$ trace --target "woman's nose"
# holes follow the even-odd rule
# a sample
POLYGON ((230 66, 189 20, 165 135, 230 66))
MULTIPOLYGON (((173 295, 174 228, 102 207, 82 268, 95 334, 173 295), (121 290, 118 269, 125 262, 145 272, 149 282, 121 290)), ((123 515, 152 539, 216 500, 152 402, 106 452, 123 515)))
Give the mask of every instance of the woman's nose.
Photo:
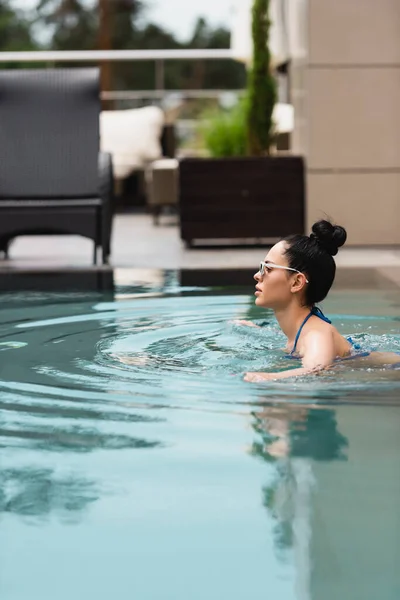
POLYGON ((254 275, 255 276, 253 276, 256 281, 261 281, 262 279, 260 272, 261 271, 257 271, 254 275))

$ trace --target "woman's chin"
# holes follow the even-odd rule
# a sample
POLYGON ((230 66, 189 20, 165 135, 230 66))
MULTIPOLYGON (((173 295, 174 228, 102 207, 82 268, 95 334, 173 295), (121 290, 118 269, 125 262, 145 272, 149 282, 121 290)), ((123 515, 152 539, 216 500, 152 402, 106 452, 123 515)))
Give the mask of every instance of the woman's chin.
POLYGON ((257 295, 255 299, 255 304, 258 306, 262 306, 260 307, 264 306, 264 304, 263 299, 261 295, 257 295))
POLYGON ((272 309, 273 307, 269 301, 264 297, 262 295, 258 295, 255 299, 255 305, 260 307, 268 309, 272 309))

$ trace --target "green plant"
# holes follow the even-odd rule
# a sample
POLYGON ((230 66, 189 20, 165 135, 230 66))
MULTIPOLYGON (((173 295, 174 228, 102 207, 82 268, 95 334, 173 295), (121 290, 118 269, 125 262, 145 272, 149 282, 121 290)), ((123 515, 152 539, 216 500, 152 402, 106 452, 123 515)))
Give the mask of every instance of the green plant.
POLYGON ((205 124, 202 127, 205 145, 212 157, 222 157, 245 156, 247 153, 247 135, 246 124, 247 104, 246 100, 241 100, 234 108, 228 111, 220 111, 204 117, 205 124))
POLYGON ((253 64, 248 79, 247 141, 248 145, 248 153, 252 156, 261 156, 269 153, 272 140, 273 130, 272 112, 277 98, 275 79, 270 68, 271 57, 269 49, 269 30, 271 24, 269 18, 269 0, 254 0, 252 11, 253 64))
POLYGON ((205 144, 212 157, 248 156, 263 156, 269 154, 274 135, 272 114, 277 99, 276 82, 270 67, 271 57, 268 44, 270 27, 269 12, 270 0, 254 0, 252 10, 253 61, 248 77, 246 97, 232 110, 217 113, 207 119, 207 125, 201 129, 205 144))

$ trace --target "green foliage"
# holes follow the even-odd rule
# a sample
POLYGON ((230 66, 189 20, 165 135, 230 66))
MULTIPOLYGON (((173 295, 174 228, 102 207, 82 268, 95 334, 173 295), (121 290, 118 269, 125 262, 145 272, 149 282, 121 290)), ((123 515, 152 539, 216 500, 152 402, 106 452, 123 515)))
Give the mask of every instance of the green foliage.
POLYGON ((40 29, 45 30, 52 27, 51 50, 86 50, 95 48, 98 23, 95 11, 86 7, 84 1, 80 0, 38 0, 36 11, 37 15, 36 20, 36 24, 40 29))
MULTIPOLYGON (((151 0, 37 0, 32 10, 25 9, 17 11, 12 9, 14 0, 0 0, 0 50, 28 50, 32 49, 65 50, 88 50, 106 47, 104 40, 114 49, 173 49, 230 48, 230 31, 222 27, 214 28, 200 17, 196 23, 192 33, 186 41, 177 40, 172 33, 146 20, 146 8, 151 0), (107 19, 101 19, 101 6, 107 6, 107 19)), ((203 61, 175 60, 164 62, 164 82, 166 90, 195 89, 244 89, 246 82, 246 71, 244 65, 228 60, 203 61)), ((122 90, 154 90, 156 80, 155 63, 151 61, 116 61, 102 64, 103 72, 107 71, 107 76, 102 81, 103 89, 122 90)), ((204 107, 203 100, 189 102, 183 101, 178 114, 186 112, 185 118, 195 118, 204 107)), ((115 103, 114 108, 125 108, 130 105, 115 103)), ((63 66, 77 66, 76 62, 68 63, 63 62, 63 66)), ((32 68, 38 68, 38 63, 28 63, 32 68)), ((21 66, 11 62, 13 68, 21 66)), ((23 6, 20 0, 17 6, 23 6)))
POLYGON ((270 24, 269 17, 269 0, 254 0, 252 15, 253 60, 252 67, 248 75, 247 94, 245 101, 228 113, 222 113, 211 119, 204 137, 206 146, 211 156, 263 156, 269 153, 270 148, 273 137, 273 125, 272 114, 277 99, 276 82, 270 68, 270 53, 268 45, 270 24))
MULTIPOLYGON (((245 87, 246 83, 246 73, 245 66, 235 61, 220 60, 200 61, 187 61, 183 72, 184 80, 182 87, 190 89, 241 89, 245 87)), ((215 29, 211 28, 204 18, 199 18, 196 24, 190 40, 181 46, 196 49, 226 49, 230 48, 230 31, 221 27, 215 29)))
MULTIPOLYGON (((5 0, 0 0, 0 51, 24 51, 38 49, 31 35, 30 25, 19 13, 13 9, 9 2, 5 0)), ((15 68, 27 65, 13 63, 7 64, 3 63, 1 68, 15 68)))
POLYGON ((205 124, 203 128, 204 141, 209 153, 213 157, 224 157, 245 156, 247 153, 247 137, 246 122, 247 104, 246 100, 242 100, 232 109, 228 111, 219 111, 210 116, 205 118, 205 124))
MULTIPOLYGON (((108 34, 111 41, 111 47, 115 49, 172 49, 195 48, 230 48, 230 33, 228 29, 210 27, 204 19, 198 19, 190 39, 182 43, 170 33, 157 25, 145 21, 147 2, 140 0, 109 0, 108 34)), ((38 0, 36 26, 42 30, 52 28, 52 35, 48 47, 53 50, 83 50, 99 48, 99 0, 95 3, 89 3, 84 0, 38 0)), ((199 89, 206 88, 239 89, 245 86, 246 76, 244 65, 230 61, 183 61, 165 61, 164 68, 166 89, 199 89)), ((111 63, 112 75, 112 88, 120 90, 128 89, 135 90, 154 89, 155 80, 154 63, 144 62, 122 62, 111 63)))
POLYGON ((273 109, 277 98, 276 85, 270 66, 271 59, 268 42, 270 25, 269 14, 269 0, 254 0, 252 15, 253 61, 252 67, 249 77, 248 89, 249 105, 247 118, 248 136, 248 146, 249 154, 253 156, 261 156, 269 153, 272 137, 273 122, 272 117, 273 109))

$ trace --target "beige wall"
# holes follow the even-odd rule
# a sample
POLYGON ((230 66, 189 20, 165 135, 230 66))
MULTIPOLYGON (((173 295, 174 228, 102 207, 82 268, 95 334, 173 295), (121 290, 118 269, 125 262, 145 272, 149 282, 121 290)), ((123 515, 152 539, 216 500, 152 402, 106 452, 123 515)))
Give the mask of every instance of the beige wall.
POLYGON ((349 244, 400 244, 400 0, 293 0, 298 15, 291 15, 292 28, 297 29, 291 83, 292 100, 295 108, 294 152, 305 154, 307 161, 307 228, 317 219, 327 214, 348 228, 349 244))

